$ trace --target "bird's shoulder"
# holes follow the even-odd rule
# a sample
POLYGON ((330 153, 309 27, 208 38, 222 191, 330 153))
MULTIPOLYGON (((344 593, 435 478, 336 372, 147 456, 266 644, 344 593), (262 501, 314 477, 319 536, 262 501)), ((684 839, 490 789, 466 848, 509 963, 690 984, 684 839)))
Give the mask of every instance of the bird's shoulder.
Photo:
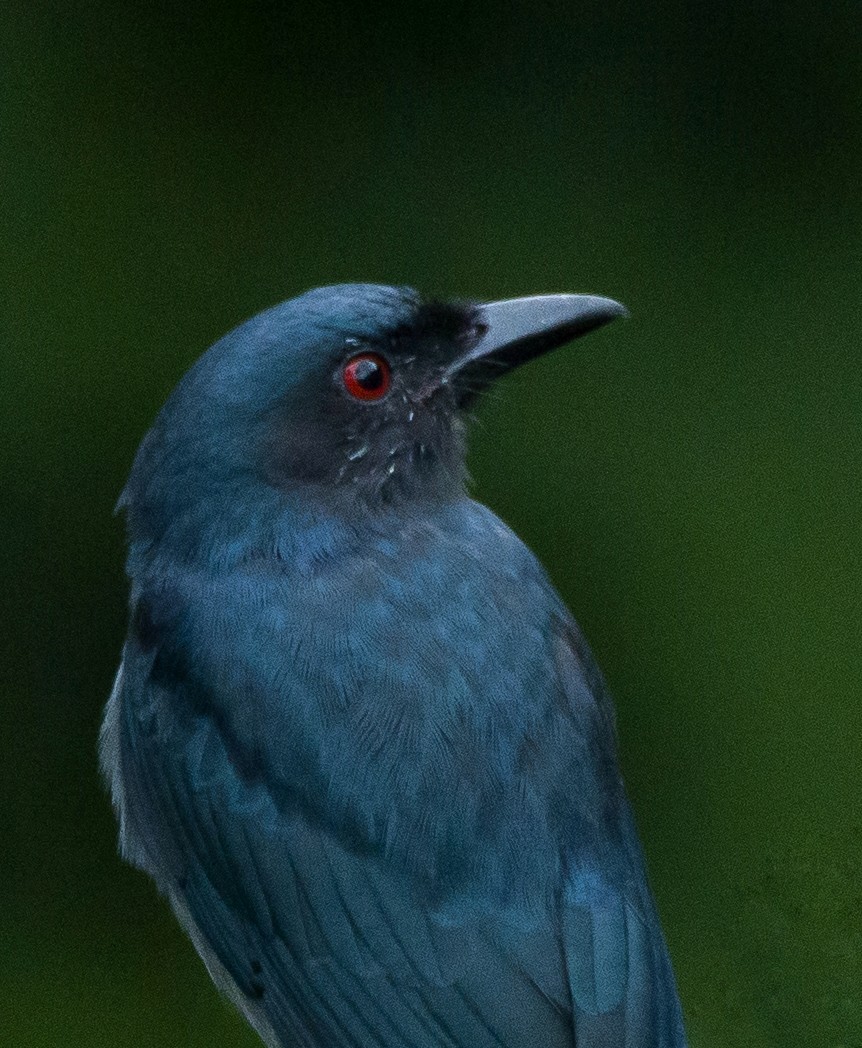
POLYGON ((504 525, 473 510, 456 526, 414 537, 407 565, 387 547, 339 568, 325 559, 304 579, 259 563, 213 577, 179 572, 135 586, 132 623, 113 714, 121 797, 141 864, 154 874, 198 942, 202 940, 238 988, 242 1006, 278 1031, 316 1024, 334 1044, 339 1025, 355 1031, 396 1016, 410 1044, 529 1044, 539 1029, 548 1044, 567 1046, 616 1030, 672 1029, 673 987, 616 761, 610 703, 588 645, 533 558, 504 525), (454 1016, 462 1033, 448 1035, 439 1017, 454 1016), (293 1002, 277 997, 286 985, 296 988, 293 1002))
POLYGON ((551 810, 577 779, 580 811, 593 817, 592 808, 618 796, 612 707, 590 648, 533 554, 492 512, 468 500, 422 523, 405 534, 383 534, 347 549, 308 552, 300 568, 286 559, 254 558, 219 573, 177 565, 136 581, 127 648, 128 680, 139 684, 129 700, 140 722, 173 724, 177 740, 202 721, 216 724, 238 769, 248 769, 311 803, 325 795, 328 812, 349 808, 357 794, 367 807, 391 806, 393 795, 409 808, 453 794, 478 821, 493 807, 498 823, 527 816, 495 804, 495 796, 521 797, 551 810))
POLYGON ((533 554, 497 517, 478 503, 465 503, 411 528, 406 534, 382 534, 342 550, 306 548, 299 564, 285 558, 253 558, 218 573, 177 564, 136 580, 127 649, 155 692, 172 695, 172 706, 216 719, 239 752, 246 749, 275 774, 288 763, 296 764, 303 745, 337 764, 373 752, 396 773, 413 774, 426 765, 468 764, 483 745, 497 752, 499 773, 513 775, 530 765, 566 772, 575 735, 613 751, 613 717, 603 682, 585 640, 533 554))

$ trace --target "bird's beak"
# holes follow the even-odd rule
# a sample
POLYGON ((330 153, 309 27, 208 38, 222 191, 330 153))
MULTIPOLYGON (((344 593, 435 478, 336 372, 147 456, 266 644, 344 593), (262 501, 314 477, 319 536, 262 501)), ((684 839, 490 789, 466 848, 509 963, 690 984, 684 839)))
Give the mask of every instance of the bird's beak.
POLYGON ((536 357, 562 345, 619 317, 628 315, 626 308, 612 299, 590 295, 556 294, 519 298, 490 303, 476 307, 475 322, 478 334, 468 350, 461 355, 446 369, 443 382, 452 382, 462 389, 462 401, 467 402, 498 376, 536 357))

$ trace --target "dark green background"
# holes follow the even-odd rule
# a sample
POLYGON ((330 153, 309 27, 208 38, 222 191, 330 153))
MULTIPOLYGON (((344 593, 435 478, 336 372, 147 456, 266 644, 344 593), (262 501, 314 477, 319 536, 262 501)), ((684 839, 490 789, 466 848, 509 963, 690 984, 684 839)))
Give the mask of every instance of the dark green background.
POLYGON ((150 884, 117 861, 113 821, 96 775, 96 733, 125 630, 122 526, 110 515, 139 439, 180 373, 216 337, 249 314, 312 285, 353 279, 412 284, 429 291, 477 298, 562 290, 608 293, 629 304, 632 317, 522 371, 487 401, 470 456, 476 489, 539 553, 589 635, 618 699, 623 757, 696 1048, 862 1046, 862 744, 860 614, 862 407, 862 17, 858 3, 600 3, 428 4, 401 18, 305 5, 4 5, 0 60, 2 222, 2 617, 0 1041, 14 1048, 252 1046, 256 1041, 218 996, 150 884))

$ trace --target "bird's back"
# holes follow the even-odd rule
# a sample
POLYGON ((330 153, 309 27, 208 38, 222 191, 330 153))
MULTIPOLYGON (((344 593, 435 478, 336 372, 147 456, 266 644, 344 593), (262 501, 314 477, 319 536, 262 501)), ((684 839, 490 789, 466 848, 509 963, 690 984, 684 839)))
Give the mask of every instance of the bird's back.
POLYGON ((220 573, 177 565, 166 584, 162 565, 151 577, 141 560, 124 666, 105 721, 104 761, 123 820, 124 848, 167 894, 212 971, 271 1045, 502 1048, 680 1048, 685 1044, 674 983, 616 761, 612 710, 586 645, 534 557, 489 510, 463 499, 392 534, 381 530, 373 540, 326 536, 295 544, 292 560, 253 556, 220 573))

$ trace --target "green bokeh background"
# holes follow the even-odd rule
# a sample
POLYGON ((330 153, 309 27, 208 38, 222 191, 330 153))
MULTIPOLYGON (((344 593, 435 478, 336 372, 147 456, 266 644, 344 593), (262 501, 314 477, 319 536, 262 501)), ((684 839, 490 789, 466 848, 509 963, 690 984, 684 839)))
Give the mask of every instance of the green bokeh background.
POLYGON ((482 298, 567 289, 611 294, 629 305, 633 316, 512 377, 485 404, 470 456, 476 491, 536 549, 588 634, 617 697, 625 765, 695 1047, 858 1048, 862 1043, 862 646, 860 640, 862 329, 862 17, 858 3, 543 2, 523 7, 444 2, 401 14, 279 3, 182 8, 171 4, 5 4, 0 38, 2 234, 2 569, 0 733, 0 1043, 18 1048, 252 1047, 256 1040, 218 995, 151 885, 116 859, 114 823, 96 774, 96 734, 125 630, 122 526, 110 513, 142 433, 180 374, 211 341, 244 317, 312 285, 354 279, 412 284, 430 292, 482 298))

